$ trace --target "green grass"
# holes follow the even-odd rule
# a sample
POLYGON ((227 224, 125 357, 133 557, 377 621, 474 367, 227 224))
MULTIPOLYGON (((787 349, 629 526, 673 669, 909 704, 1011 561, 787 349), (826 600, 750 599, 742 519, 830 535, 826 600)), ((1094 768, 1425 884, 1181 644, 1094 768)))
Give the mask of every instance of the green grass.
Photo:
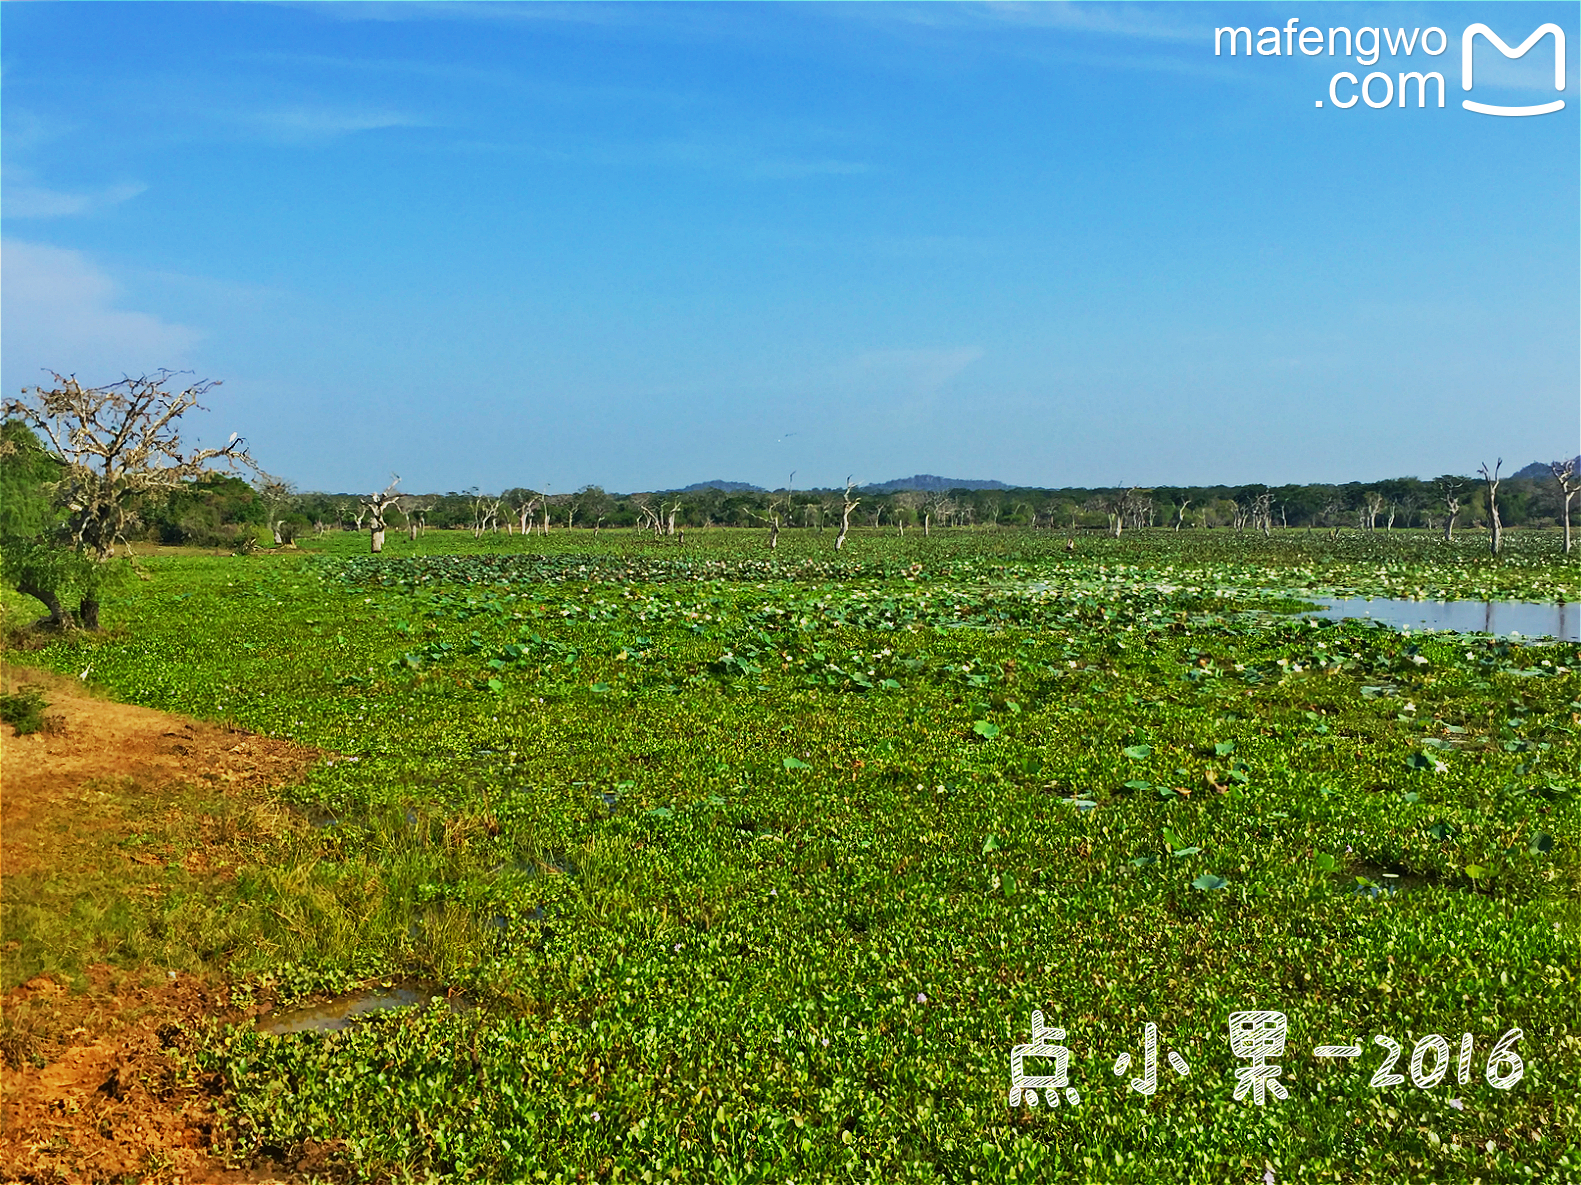
MULTIPOLYGON (((316 1140, 360 1177, 573 1180, 1262 1180, 1558 1180, 1579 1176, 1577 920, 1579 650, 1309 621, 1281 614, 1314 594, 1557 597, 1581 583, 1549 535, 1517 535, 1497 562, 1473 539, 1162 532, 1077 543, 1048 532, 857 534, 838 557, 830 533, 785 532, 771 555, 760 532, 692 531, 685 546, 616 532, 517 539, 434 532, 371 560, 360 537, 328 536, 317 555, 155 559, 107 610, 106 636, 67 636, 36 655, 54 669, 92 672, 121 697, 292 737, 339 754, 289 795, 304 824, 277 830, 178 936, 193 959, 283 998, 339 989, 358 976, 414 974, 467 991, 483 1007, 368 1020, 340 1034, 281 1038, 217 1029, 197 1056, 225 1079, 236 1151, 286 1154, 316 1140), (1007 1109, 1010 1046, 1026 1040, 1033 1008, 1067 1030, 1079 1108, 1007 1109), (1285 1102, 1235 1103, 1228 1015, 1257 1007, 1289 1015, 1285 1102), (1417 1089, 1404 1068, 1418 1038, 1475 1039, 1472 1081, 1417 1089), (1146 1022, 1190 1064, 1186 1079, 1161 1063, 1155 1096, 1131 1094, 1110 1067, 1123 1050, 1139 1061, 1146 1022), (1506 1093, 1481 1074, 1495 1040, 1519 1026, 1525 1077, 1506 1093), (1374 1090, 1377 1033, 1404 1044, 1403 1084, 1374 1090), (1315 1044, 1362 1043, 1358 1062, 1314 1060, 1315 1044)), ((68 956, 34 949, 18 977, 68 956)))

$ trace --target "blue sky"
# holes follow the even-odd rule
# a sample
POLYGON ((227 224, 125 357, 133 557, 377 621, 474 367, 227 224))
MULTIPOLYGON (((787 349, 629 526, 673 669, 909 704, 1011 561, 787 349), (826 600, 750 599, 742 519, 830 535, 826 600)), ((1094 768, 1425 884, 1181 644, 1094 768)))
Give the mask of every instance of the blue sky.
POLYGON ((1576 450, 1581 374, 1581 150, 1576 4, 600 5, 82 3, 3 5, 2 379, 10 392, 57 368, 96 382, 165 365, 224 380, 201 434, 244 433, 264 466, 311 489, 369 489, 399 471, 404 489, 659 488, 713 477, 802 486, 929 472, 1040 485, 1337 480, 1467 471, 1499 455, 1516 466, 1576 450), (1426 56, 1214 56, 1215 26, 1284 27, 1292 15, 1305 27, 1444 28, 1447 52, 1426 56), (1513 46, 1546 20, 1566 31, 1566 91, 1554 91, 1551 39, 1514 62, 1478 42, 1473 98, 1511 106, 1566 100, 1558 114, 1504 119, 1461 110, 1461 30, 1483 20, 1513 46), (1447 106, 1333 109, 1331 75, 1440 70, 1447 106))

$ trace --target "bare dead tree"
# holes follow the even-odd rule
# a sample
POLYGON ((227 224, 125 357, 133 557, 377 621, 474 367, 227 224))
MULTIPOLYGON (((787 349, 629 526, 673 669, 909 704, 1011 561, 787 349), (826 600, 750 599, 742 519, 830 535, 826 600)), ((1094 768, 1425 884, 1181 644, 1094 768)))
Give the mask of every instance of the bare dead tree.
POLYGON ((915 491, 899 491, 894 497, 893 501, 895 509, 894 517, 898 526, 899 533, 903 538, 907 517, 916 510, 918 500, 915 491))
POLYGON ((572 495, 567 495, 563 503, 566 513, 566 528, 569 530, 573 528, 575 515, 580 506, 580 500, 572 495))
POLYGON ((1564 552, 1568 555, 1572 548, 1571 521, 1570 512, 1571 502, 1576 493, 1581 492, 1581 480, 1575 479, 1575 460, 1552 461, 1549 468, 1559 485, 1562 496, 1564 539, 1564 552))
POLYGON ((433 507, 433 497, 405 495, 397 499, 396 507, 406 519, 410 540, 415 542, 420 533, 426 533, 426 513, 433 507))
MULTIPOLYGON (((1116 508, 1118 519, 1129 524, 1133 529, 1140 530, 1151 510, 1151 500, 1146 493, 1137 487, 1130 487, 1125 490, 1116 508)), ((1114 533, 1119 538, 1119 530, 1114 533)))
POLYGON ((949 512, 951 504, 946 491, 932 491, 924 494, 922 498, 922 505, 924 536, 929 538, 931 525, 934 519, 944 520, 949 512))
POLYGON ((260 472, 254 486, 265 507, 268 524, 271 530, 274 543, 279 547, 291 542, 291 528, 287 517, 296 504, 297 492, 293 484, 287 480, 260 472))
POLYGON ((1181 530, 1187 509, 1191 503, 1191 499, 1183 499, 1181 503, 1177 508, 1177 515, 1173 530, 1177 532, 1181 530))
POLYGON ((1254 526, 1261 529, 1266 539, 1271 533, 1271 526, 1273 495, 1271 491, 1265 490, 1256 496, 1253 503, 1253 512, 1256 520, 1254 526))
POLYGON ((660 505, 665 517, 665 533, 672 536, 676 535, 676 517, 683 505, 683 500, 678 497, 667 509, 660 505))
POLYGON ((1138 493, 1132 505, 1132 526, 1136 531, 1152 525, 1155 513, 1152 498, 1138 493))
POLYGON ((538 496, 527 491, 520 491, 512 505, 513 512, 517 519, 519 532, 524 536, 531 532, 533 517, 540 500, 538 496))
POLYGON ((471 500, 471 508, 473 520, 472 531, 475 539, 479 538, 483 532, 485 522, 487 515, 488 495, 477 493, 475 487, 469 491, 472 495, 471 500))
POLYGON ((371 494, 360 503, 368 515, 370 532, 371 554, 382 554, 386 527, 386 514, 396 505, 398 498, 395 491, 400 479, 398 475, 392 474, 392 481, 383 492, 371 494))
POLYGON ((1490 528, 1490 544, 1491 554, 1495 556, 1500 554, 1502 539, 1502 526, 1497 501, 1497 491, 1500 483, 1499 470, 1503 464, 1500 457, 1490 473, 1488 466, 1484 462, 1479 470, 1484 478, 1488 494, 1488 505, 1490 528))
POLYGON ((785 508, 784 502, 780 498, 771 496, 766 503, 765 511, 761 513, 751 510, 747 512, 751 517, 768 525, 769 529, 768 545, 770 550, 776 550, 781 526, 781 515, 785 508))
POLYGON ((1331 540, 1338 540, 1343 525, 1339 517, 1344 508, 1344 500, 1337 496, 1331 496, 1324 502, 1323 515, 1331 527, 1330 536, 1331 540))
POLYGON ((1440 493, 1444 501, 1447 514, 1444 525, 1444 542, 1451 542, 1454 526, 1461 508, 1460 497, 1463 485, 1459 480, 1445 476, 1438 481, 1440 493))
POLYGON ((1381 492, 1375 491, 1368 491, 1366 495, 1364 515, 1365 513, 1366 529, 1375 532, 1377 519, 1385 507, 1386 500, 1381 492))
POLYGON ((852 499, 851 494, 855 484, 848 475, 843 497, 841 527, 837 537, 835 546, 837 551, 842 549, 849 530, 851 512, 860 504, 860 499, 852 499))
POLYGON ((640 522, 637 529, 642 530, 651 529, 656 536, 662 533, 662 520, 659 512, 649 503, 647 494, 632 497, 633 505, 639 514, 640 522))
POLYGON ((1102 510, 1105 514, 1108 522, 1107 534, 1114 538, 1120 538, 1123 531, 1125 506, 1123 493, 1098 499, 1102 510))
MULTIPOLYGON (((490 530, 497 531, 499 527, 499 515, 503 502, 502 498, 487 494, 478 494, 473 497, 474 537, 478 538, 490 530)), ((403 499, 400 504, 404 510, 405 504, 403 499)))
MULTIPOLYGON (((178 392, 165 387, 176 372, 162 370, 99 387, 83 387, 75 377, 50 372, 55 386, 24 390, 20 399, 4 401, 3 416, 19 418, 43 434, 64 468, 54 487, 55 498, 67 510, 66 529, 76 550, 98 563, 109 559, 118 543, 130 549, 124 534, 136 520, 137 502, 153 492, 168 491, 220 466, 258 471, 241 438, 234 432, 223 448, 182 449, 177 421, 220 382, 199 381, 178 392)), ((96 583, 83 595, 77 616, 83 628, 97 629, 99 605, 96 583)))
POLYGON ((102 387, 82 387, 74 376, 53 375, 55 387, 24 390, 22 399, 5 401, 4 416, 20 418, 43 434, 66 469, 56 491, 69 513, 69 528, 76 546, 97 559, 108 559, 117 544, 127 545, 124 532, 136 519, 135 502, 149 492, 169 490, 214 468, 216 463, 258 472, 240 437, 233 433, 225 447, 182 451, 176 420, 193 407, 204 410, 197 400, 221 383, 204 380, 176 393, 164 388, 175 373, 163 369, 152 376, 125 379, 102 387))

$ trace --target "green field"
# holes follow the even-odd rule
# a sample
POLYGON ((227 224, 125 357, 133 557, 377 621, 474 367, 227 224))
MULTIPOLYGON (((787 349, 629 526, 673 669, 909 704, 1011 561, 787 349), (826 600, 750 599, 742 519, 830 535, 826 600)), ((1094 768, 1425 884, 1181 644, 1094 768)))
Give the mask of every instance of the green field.
POLYGON ((304 553, 152 558, 106 602, 104 635, 69 635, 27 659, 101 683, 119 698, 288 737, 333 754, 288 794, 296 822, 258 838, 235 880, 205 881, 171 864, 159 891, 62 918, 39 906, 46 885, 6 881, 7 983, 100 960, 203 970, 287 1004, 405 978, 461 992, 476 1006, 387 1013, 335 1033, 277 1037, 219 1025, 188 1056, 221 1079, 234 1154, 293 1159, 308 1146, 331 1173, 369 1179, 729 1181, 1542 1181, 1581 1179, 1581 988, 1578 984, 1581 649, 1305 620, 1296 612, 1316 594, 1581 599, 1581 572, 1550 533, 1512 534, 1497 561, 1474 536, 1449 545, 1423 533, 1147 532, 1107 540, 1045 531, 857 533, 837 555, 832 532, 786 531, 772 553, 762 531, 692 530, 684 543, 624 531, 515 537, 435 531, 369 558, 364 536, 331 534, 304 553), (1079 1106, 1008 1107, 1011 1046, 1028 1041, 1034 1008, 1065 1031, 1079 1106), (1285 1100, 1237 1101, 1229 1013, 1257 1008, 1286 1013, 1285 1100), (1469 1081, 1407 1067, 1418 1040, 1440 1033, 1457 1059, 1463 1033, 1473 1039, 1469 1081), (1506 1091, 1484 1077, 1496 1041, 1518 1027, 1523 1076, 1506 1091), (1158 1029, 1157 1093, 1133 1092, 1148 1022, 1158 1029), (1369 1085, 1389 1058, 1374 1034, 1400 1043, 1399 1084, 1369 1085), (1316 1045, 1360 1044, 1355 1060, 1314 1058, 1316 1045))

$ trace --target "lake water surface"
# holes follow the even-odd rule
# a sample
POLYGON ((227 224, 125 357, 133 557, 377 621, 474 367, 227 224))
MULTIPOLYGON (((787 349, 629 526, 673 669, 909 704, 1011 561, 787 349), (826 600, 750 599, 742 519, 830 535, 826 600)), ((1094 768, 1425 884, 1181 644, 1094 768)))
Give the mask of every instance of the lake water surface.
POLYGON ((1417 630, 1451 630, 1456 632, 1507 635, 1517 633, 1523 637, 1551 637, 1571 641, 1581 641, 1581 605, 1532 603, 1504 601, 1425 601, 1379 598, 1313 598, 1325 605, 1325 609, 1308 615, 1332 618, 1361 619, 1369 618, 1396 627, 1417 630))

